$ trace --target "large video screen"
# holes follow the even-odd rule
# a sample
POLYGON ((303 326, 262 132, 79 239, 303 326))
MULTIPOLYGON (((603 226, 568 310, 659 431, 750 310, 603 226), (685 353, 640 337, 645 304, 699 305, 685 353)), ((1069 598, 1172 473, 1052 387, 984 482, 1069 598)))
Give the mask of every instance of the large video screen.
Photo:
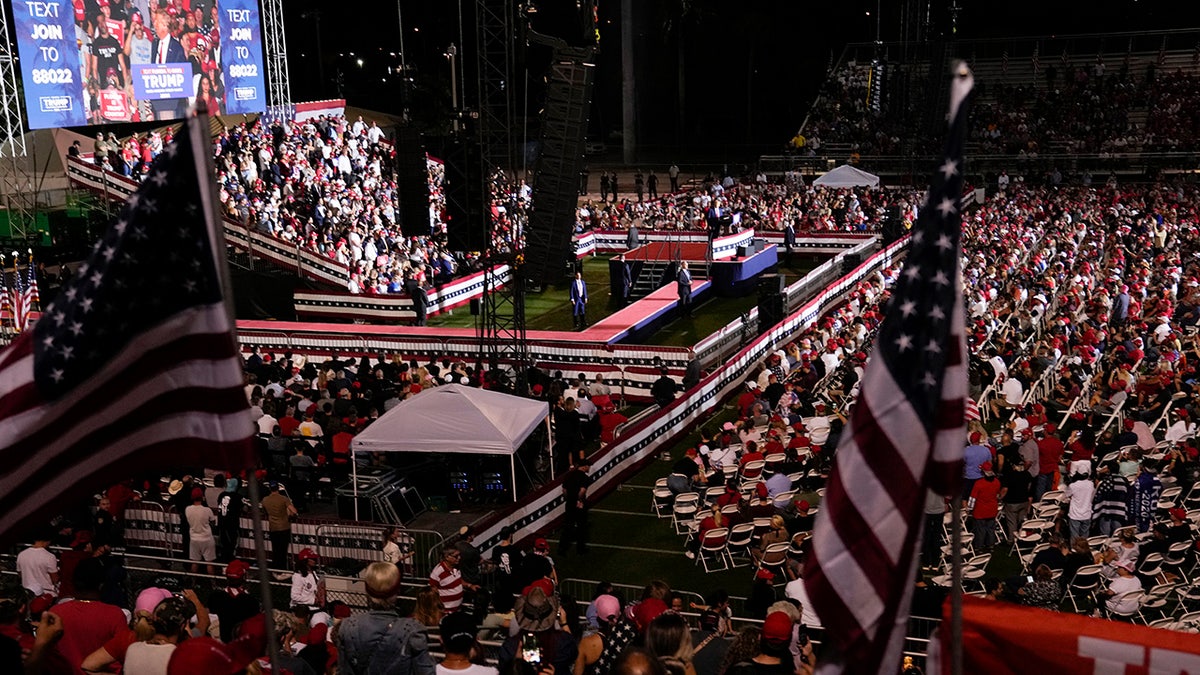
POLYGON ((30 129, 137 121, 165 121, 182 119, 199 97, 206 100, 211 115, 264 112, 267 103, 257 0, 15 0, 13 10, 30 129))

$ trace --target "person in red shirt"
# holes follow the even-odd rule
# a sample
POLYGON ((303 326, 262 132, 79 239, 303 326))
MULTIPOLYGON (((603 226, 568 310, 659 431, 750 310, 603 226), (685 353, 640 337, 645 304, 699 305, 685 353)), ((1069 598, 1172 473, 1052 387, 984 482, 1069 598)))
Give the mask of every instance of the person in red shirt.
POLYGON ((1065 450, 1064 443, 1056 436, 1057 430, 1053 423, 1044 425, 1043 430, 1044 437, 1037 442, 1039 459, 1038 474, 1036 478, 1033 499, 1038 502, 1044 493, 1053 489, 1056 485, 1055 476, 1065 450))
POLYGON ((971 519, 971 528, 974 535, 973 547, 977 553, 988 553, 995 543, 996 516, 999 510, 999 501, 1004 493, 1000 481, 996 479, 991 460, 981 464, 982 477, 974 482, 968 503, 971 519))
POLYGON ((739 460, 739 467, 744 467, 750 462, 764 459, 764 455, 759 451, 757 443, 754 441, 748 441, 745 445, 745 452, 739 460))
POLYGON ((84 659, 119 634, 123 634, 127 630, 125 616, 118 607, 101 602, 99 598, 106 573, 102 562, 94 557, 80 562, 74 574, 76 599, 53 606, 53 613, 61 619, 65 629, 59 642, 48 652, 45 672, 78 675, 84 675, 81 665, 84 659))

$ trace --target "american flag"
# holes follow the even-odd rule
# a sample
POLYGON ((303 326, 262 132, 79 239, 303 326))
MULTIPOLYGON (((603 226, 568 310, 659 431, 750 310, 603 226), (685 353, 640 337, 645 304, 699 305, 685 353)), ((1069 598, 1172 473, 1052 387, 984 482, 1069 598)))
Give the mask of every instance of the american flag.
POLYGON ((13 306, 11 294, 7 280, 7 275, 3 267, 4 256, 0 254, 0 323, 6 318, 12 317, 13 311, 13 306))
POLYGON ((189 465, 230 468, 249 466, 254 428, 248 413, 240 361, 222 291, 220 231, 210 225, 216 222, 206 150, 207 118, 189 119, 188 131, 167 147, 151 167, 148 180, 129 199, 113 225, 36 324, 0 354, 0 514, 0 542, 19 536, 19 526, 41 522, 73 500, 137 472, 189 465))
POLYGON ((979 408, 975 400, 968 396, 966 400, 965 409, 965 419, 967 422, 974 421, 979 421, 981 417, 979 408))
POLYGON ((1165 35, 1159 49, 1156 59, 1156 65, 1160 67, 1164 66, 1166 62, 1166 51, 1167 43, 1165 35))
POLYGON ((1033 72, 1035 76, 1039 73, 1040 69, 1039 47, 1036 45, 1031 58, 1031 63, 1033 72))
POLYGON ((1009 67, 1009 55, 1007 49, 1005 49, 1002 54, 1001 64, 1002 74, 1007 75, 1009 67))
POLYGON ((40 306, 40 300, 35 267, 32 254, 29 255, 25 283, 21 286, 18 294, 14 294, 16 309, 15 323, 18 331, 22 331, 29 327, 31 313, 40 306))
POLYGON ((846 432, 842 436, 803 574, 807 591, 835 646, 838 662, 825 663, 819 672, 896 673, 899 667, 915 576, 926 490, 948 495, 959 482, 965 435, 964 408, 967 390, 963 309, 959 269, 961 223, 960 206, 964 170, 963 145, 967 125, 966 100, 974 81, 969 69, 960 62, 952 84, 949 141, 912 235, 910 249, 875 341, 874 351, 846 432))

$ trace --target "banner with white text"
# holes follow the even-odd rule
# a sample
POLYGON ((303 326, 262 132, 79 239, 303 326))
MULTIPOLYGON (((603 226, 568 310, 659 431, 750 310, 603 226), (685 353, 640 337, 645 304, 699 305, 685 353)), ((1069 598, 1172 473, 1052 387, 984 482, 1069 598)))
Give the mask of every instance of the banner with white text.
POLYGON ((266 109, 266 91, 257 0, 18 0, 12 4, 30 129, 122 122, 183 120, 190 106, 203 98, 211 115, 260 112, 266 109))
MULTIPOLYGON (((1108 675, 1169 675, 1200 672, 1200 635, 1026 607, 998 601, 987 601, 968 596, 963 598, 963 672, 996 675, 1036 673, 1066 673, 1108 675)), ((951 624, 947 600, 937 639, 930 643, 928 674, 951 673, 949 646, 951 624)))

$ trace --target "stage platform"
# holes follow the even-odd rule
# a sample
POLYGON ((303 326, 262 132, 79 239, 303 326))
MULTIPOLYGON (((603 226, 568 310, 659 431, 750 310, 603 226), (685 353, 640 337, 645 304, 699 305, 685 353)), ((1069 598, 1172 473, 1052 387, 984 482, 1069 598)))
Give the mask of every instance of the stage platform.
MULTIPOLYGON (((625 341, 669 317, 678 302, 675 284, 672 283, 589 326, 584 331, 561 331, 531 330, 526 333, 532 343, 560 343, 564 342, 613 344, 625 341)), ((425 327, 398 325, 358 325, 250 320, 238 320, 238 330, 289 333, 303 333, 308 332, 342 334, 350 333, 365 337, 374 336, 457 339, 474 340, 477 336, 475 328, 425 327)), ((694 302, 712 286, 711 282, 704 280, 693 280, 692 294, 694 302)))
POLYGON ((706 262, 708 258, 708 244, 704 243, 659 241, 660 242, 651 242, 625 253, 626 261, 672 261, 677 259, 692 262, 706 262))

